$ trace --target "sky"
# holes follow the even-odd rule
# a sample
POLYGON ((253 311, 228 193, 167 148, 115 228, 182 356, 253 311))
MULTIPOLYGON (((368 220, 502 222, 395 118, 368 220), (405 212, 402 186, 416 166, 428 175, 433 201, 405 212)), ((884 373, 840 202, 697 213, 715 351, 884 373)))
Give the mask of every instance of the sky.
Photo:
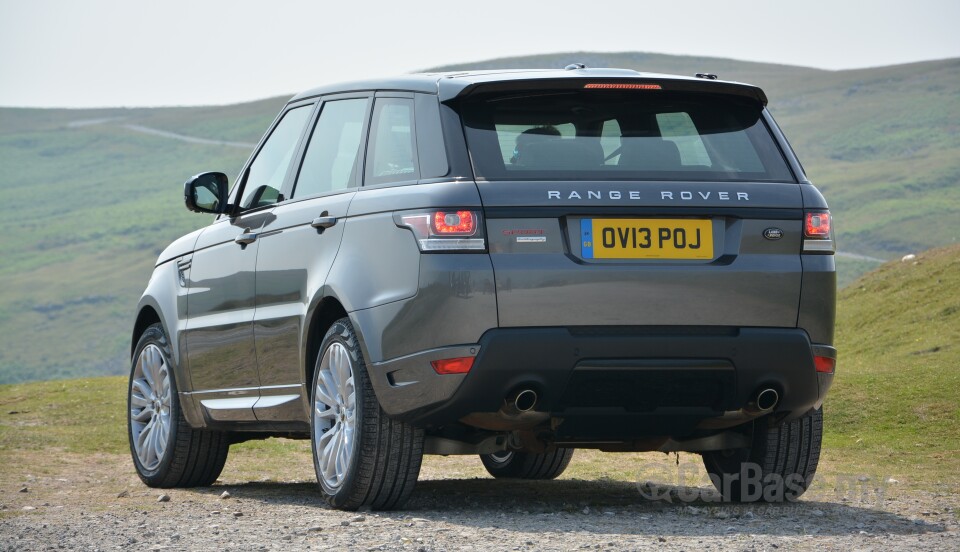
POLYGON ((833 0, 773 1, 716 0, 624 1, 513 0, 445 1, 426 0, 333 2, 293 0, 0 0, 0 106, 45 107, 100 107, 228 104, 294 93, 328 83, 411 72, 441 65, 521 55, 576 51, 633 51, 718 57, 838 70, 960 57, 960 0, 862 1, 833 0))

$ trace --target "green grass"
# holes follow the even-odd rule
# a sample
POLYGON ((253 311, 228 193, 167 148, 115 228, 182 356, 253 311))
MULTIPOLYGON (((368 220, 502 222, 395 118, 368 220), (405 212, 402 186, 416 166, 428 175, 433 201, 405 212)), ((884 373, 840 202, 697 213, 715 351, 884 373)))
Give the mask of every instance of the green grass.
MULTIPOLYGON (((107 454, 128 454, 129 448, 126 432, 126 395, 127 377, 122 376, 103 377, 0 385, 0 466, 20 453, 56 450, 82 455, 107 454)), ((282 456, 304 450, 303 443, 281 439, 272 439, 264 441, 253 441, 234 446, 232 450, 249 451, 254 454, 282 456)))
POLYGON ((0 386, 0 458, 15 454, 19 451, 36 451, 60 449, 73 453, 89 454, 96 453, 119 453, 127 450, 125 409, 126 377, 100 377, 95 378, 8 385, 0 386))
POLYGON ((836 380, 825 406, 825 419, 828 429, 824 445, 838 457, 868 458, 877 469, 930 482, 947 480, 956 483, 960 467, 960 317, 960 245, 919 254, 916 263, 891 262, 858 280, 841 292, 839 299, 836 342, 839 354, 836 380))
MULTIPOLYGON (((911 487, 951 489, 960 484, 960 326, 960 245, 919 254, 917 264, 893 262, 851 284, 840 296, 837 343, 839 362, 835 383, 825 404, 824 473, 890 476, 911 487)), ((0 464, 17 463, 20 457, 42 458, 44 451, 59 450, 82 455, 127 453, 124 376, 87 379, 0 385, 0 464)), ((308 443, 274 439, 237 445, 231 449, 231 478, 254 481, 264 476, 308 479, 311 475, 308 443)), ((638 456, 617 457, 591 452, 578 454, 569 477, 630 481, 637 476, 638 456)), ((482 474, 478 463, 465 460, 443 464, 443 471, 460 470, 465 478, 482 474)), ((659 462, 656 456, 642 461, 659 462)))
MULTIPOLYGON (((6 202, 4 237, 0 242, 0 383, 124 373, 134 309, 158 253, 174 238, 210 222, 210 217, 188 213, 182 206, 181 184, 190 175, 205 170, 222 170, 233 178, 250 152, 242 148, 193 144, 133 132, 122 125, 136 124, 204 138, 255 143, 287 98, 282 97, 231 106, 119 109, 0 109, 0 189, 6 202), (99 120, 101 124, 76 124, 99 120)), ((579 60, 592 67, 612 66, 685 74, 705 71, 763 86, 771 100, 771 108, 833 209, 840 249, 887 259, 960 240, 960 93, 960 59, 850 71, 830 71, 711 58, 630 53, 586 53, 580 52, 477 62, 447 69, 477 68, 558 67, 579 60)), ((876 264, 838 258, 839 282, 845 285, 876 264)))

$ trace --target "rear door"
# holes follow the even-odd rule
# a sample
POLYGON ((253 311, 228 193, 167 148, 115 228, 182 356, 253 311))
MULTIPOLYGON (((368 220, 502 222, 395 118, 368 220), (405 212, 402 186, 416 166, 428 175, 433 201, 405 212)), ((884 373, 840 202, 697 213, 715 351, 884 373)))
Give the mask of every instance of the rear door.
POLYGON ((324 100, 300 161, 294 170, 286 190, 290 199, 275 208, 272 217, 261 230, 256 268, 256 291, 255 340, 262 396, 254 410, 259 421, 290 421, 303 417, 306 393, 302 383, 301 365, 312 371, 311 359, 300 359, 306 352, 304 327, 340 246, 348 208, 360 180, 360 149, 368 117, 370 100, 368 96, 355 94, 324 100))
POLYGON ((727 95, 659 90, 578 89, 511 94, 502 91, 464 101, 460 108, 487 221, 490 251, 496 277, 500 326, 676 325, 796 327, 802 269, 800 263, 802 207, 801 190, 764 122, 763 107, 756 100, 727 95))

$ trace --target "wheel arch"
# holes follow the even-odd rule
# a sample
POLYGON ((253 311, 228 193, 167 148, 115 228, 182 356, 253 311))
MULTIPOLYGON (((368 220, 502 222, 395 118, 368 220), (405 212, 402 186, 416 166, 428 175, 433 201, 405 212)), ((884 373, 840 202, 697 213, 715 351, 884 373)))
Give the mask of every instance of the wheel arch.
POLYGON ((348 315, 346 309, 338 298, 334 295, 321 293, 310 313, 309 320, 305 333, 302 368, 302 376, 308 401, 312 400, 313 374, 313 363, 318 353, 325 334, 335 321, 348 315))
POLYGON ((170 335, 158 312, 152 304, 147 304, 140 307, 133 329, 130 354, 131 358, 135 354, 138 341, 146 329, 155 323, 159 323, 163 326, 165 334, 170 335))
POLYGON ((170 344, 174 375, 185 416, 189 422, 196 427, 203 425, 202 418, 198 412, 196 403, 186 395, 193 391, 186 353, 186 343, 183 337, 187 311, 186 290, 181 280, 179 263, 171 261, 157 265, 137 305, 131 338, 131 362, 137 344, 142 334, 151 324, 159 323, 170 344))

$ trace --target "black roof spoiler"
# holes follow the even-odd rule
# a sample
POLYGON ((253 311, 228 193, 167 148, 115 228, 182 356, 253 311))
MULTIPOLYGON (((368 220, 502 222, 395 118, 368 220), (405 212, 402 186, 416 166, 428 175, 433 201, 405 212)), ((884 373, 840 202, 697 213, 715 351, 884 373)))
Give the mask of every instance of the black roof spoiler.
POLYGON ((572 89, 581 88, 586 84, 658 84, 664 90, 678 90, 727 94, 752 99, 765 106, 768 98, 760 88, 749 84, 711 79, 712 74, 704 74, 700 77, 637 72, 632 70, 607 68, 587 68, 574 64, 569 69, 553 70, 498 70, 411 74, 392 78, 326 85, 297 94, 289 102, 294 102, 326 94, 360 91, 391 90, 437 94, 441 102, 449 102, 480 91, 515 90, 572 89))
POLYGON ((583 89, 588 85, 598 88, 605 87, 616 88, 618 84, 626 88, 649 86, 648 90, 654 93, 658 90, 696 92, 731 95, 751 99, 764 106, 768 103, 767 97, 760 87, 742 83, 691 77, 635 73, 631 76, 622 75, 610 76, 566 75, 557 77, 554 71, 546 74, 521 78, 494 79, 488 78, 475 80, 459 78, 440 79, 438 83, 438 94, 441 102, 449 102, 479 93, 488 93, 545 90, 583 89))

